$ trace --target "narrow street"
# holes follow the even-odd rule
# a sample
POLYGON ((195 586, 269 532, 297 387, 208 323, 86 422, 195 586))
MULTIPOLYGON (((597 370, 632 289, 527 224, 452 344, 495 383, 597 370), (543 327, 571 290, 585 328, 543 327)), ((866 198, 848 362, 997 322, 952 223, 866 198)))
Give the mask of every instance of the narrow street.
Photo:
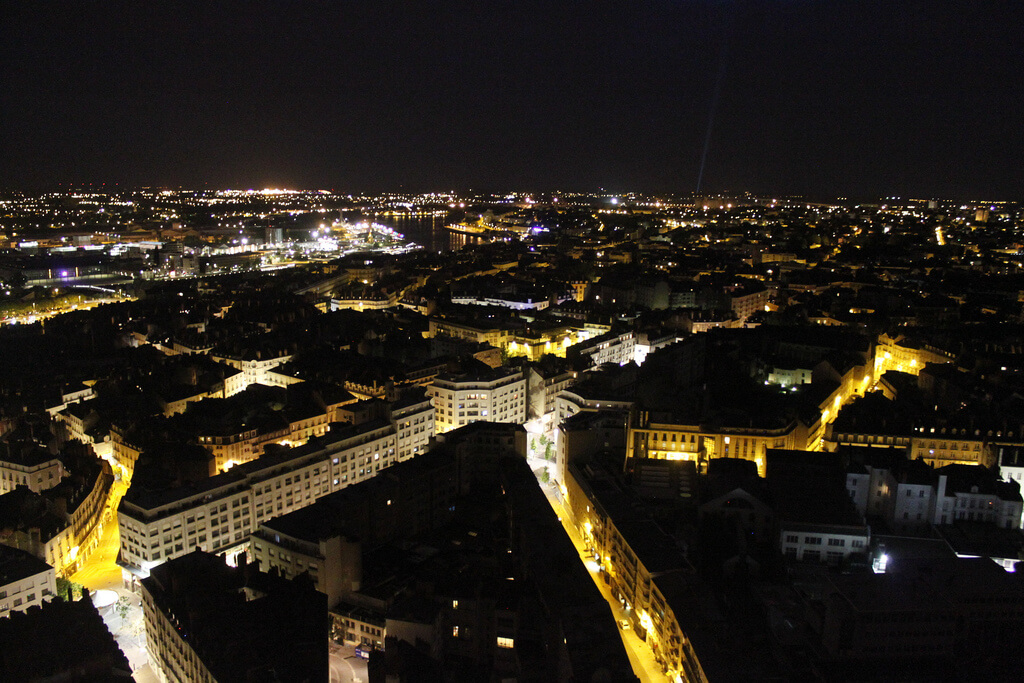
POLYGON ((148 663, 148 656, 145 645, 146 637, 139 596, 124 588, 121 568, 116 564, 119 548, 119 536, 116 509, 126 489, 121 481, 114 483, 99 544, 79 571, 68 578, 73 582, 81 584, 92 593, 99 612, 132 667, 134 680, 140 683, 148 683, 159 680, 148 663), (123 617, 117 605, 119 600, 126 600, 127 610, 123 617))
MULTIPOLYGON (((588 569, 595 584, 608 603, 617 624, 621 624, 626 616, 619 602, 612 595, 608 586, 601 579, 600 572, 595 570, 596 565, 587 562, 586 547, 571 517, 561 503, 561 494, 550 478, 547 483, 538 481, 549 503, 562 522, 563 527, 580 555, 580 560, 588 569)), ((669 683, 670 681, 656 660, 650 647, 636 635, 632 629, 619 629, 626 651, 634 672, 643 683, 669 683)), ((527 462, 534 473, 543 467, 548 467, 550 473, 554 468, 554 463, 543 459, 530 457, 527 462)))
POLYGON ((81 584, 91 591, 103 589, 113 590, 121 587, 122 583, 121 569, 116 563, 119 546, 119 536, 116 515, 112 515, 104 524, 99 544, 79 571, 69 577, 71 581, 81 584))

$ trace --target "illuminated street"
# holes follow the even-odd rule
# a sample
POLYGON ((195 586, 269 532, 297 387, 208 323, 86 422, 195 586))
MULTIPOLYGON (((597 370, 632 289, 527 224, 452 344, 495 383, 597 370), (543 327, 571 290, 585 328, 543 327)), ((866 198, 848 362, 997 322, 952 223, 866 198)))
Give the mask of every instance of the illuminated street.
POLYGON ((92 591, 104 589, 114 590, 122 587, 122 578, 121 569, 116 563, 119 547, 119 536, 116 510, 121 498, 127 489, 121 481, 115 481, 113 485, 108 499, 100 541, 97 547, 85 562, 83 568, 68 578, 73 582, 81 584, 92 591))
MULTIPOLYGON (((620 628, 620 633, 634 672, 642 682, 662 683, 670 680, 662 670, 649 646, 637 636, 633 630, 620 628)), ((552 508, 562 522, 564 529, 580 555, 580 560, 590 569, 592 565, 586 562, 586 547, 570 517, 561 503, 557 486, 550 481, 548 483, 540 482, 541 487, 552 508)), ((590 571, 595 584, 609 605, 616 622, 621 624, 626 615, 618 601, 612 596, 608 586, 600 578, 599 572, 590 571)), ((553 470, 553 463, 540 459, 530 458, 529 465, 534 472, 545 466, 553 470)))
POLYGON ((355 646, 339 645, 332 642, 330 646, 329 662, 331 683, 366 683, 368 679, 367 661, 355 655, 355 646))
POLYGON ((103 527, 102 537, 98 546, 86 562, 84 567, 70 577, 71 581, 81 584, 90 590, 111 589, 120 588, 122 584, 121 569, 116 563, 119 544, 118 528, 116 516, 108 520, 103 527))
POLYGON ((139 597, 123 587, 121 568, 116 563, 119 547, 119 539, 116 508, 126 488, 119 480, 114 485, 108 504, 108 508, 100 542, 81 570, 69 577, 71 581, 78 583, 104 599, 96 599, 98 609, 107 626, 132 666, 134 679, 140 683, 159 680, 148 663, 148 655, 145 648, 146 637, 139 597), (126 600, 128 607, 123 618, 117 606, 117 600, 126 600))

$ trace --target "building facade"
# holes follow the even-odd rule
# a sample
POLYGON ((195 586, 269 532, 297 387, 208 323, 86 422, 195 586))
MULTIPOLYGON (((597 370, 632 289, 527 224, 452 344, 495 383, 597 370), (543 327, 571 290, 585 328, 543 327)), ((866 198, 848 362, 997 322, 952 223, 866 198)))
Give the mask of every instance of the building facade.
POLYGON ((189 486, 153 494, 130 490, 121 503, 118 514, 121 543, 121 562, 128 573, 126 581, 131 582, 133 576, 145 576, 152 567, 196 549, 221 554, 233 555, 247 548, 250 534, 264 521, 307 506, 322 496, 373 477, 400 460, 399 441, 410 457, 426 449, 432 434, 433 407, 424 399, 403 406, 392 413, 391 419, 374 421, 341 429, 284 452, 265 456, 208 479, 200 486, 189 486))
POLYGON ((0 618, 10 616, 11 612, 24 611, 33 606, 39 606, 56 596, 56 574, 54 568, 28 552, 0 545, 0 618))
POLYGON ((438 433, 443 433, 477 421, 488 421, 521 424, 527 419, 526 381, 522 371, 498 368, 491 373, 472 375, 439 375, 428 389, 428 394, 432 397, 435 410, 435 426, 438 433))

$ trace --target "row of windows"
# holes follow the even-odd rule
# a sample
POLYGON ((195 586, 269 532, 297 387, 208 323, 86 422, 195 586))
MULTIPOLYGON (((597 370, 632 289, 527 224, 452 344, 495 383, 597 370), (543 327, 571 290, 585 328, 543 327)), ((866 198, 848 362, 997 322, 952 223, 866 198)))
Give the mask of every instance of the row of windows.
MULTIPOLYGON (((366 454, 364 465, 356 475, 356 462, 349 463, 349 473, 336 472, 332 485, 338 486, 379 471, 381 467, 390 465, 395 452, 394 439, 384 439, 382 444, 374 444, 361 452, 366 454), (384 460, 372 467, 371 452, 373 460, 379 460, 386 447, 384 460)), ((310 470, 315 477, 320 475, 320 465, 300 474, 296 473, 285 478, 284 482, 286 486, 296 485, 294 490, 285 492, 292 497, 282 500, 281 492, 276 495, 277 511, 283 511, 283 505, 288 505, 311 502, 311 493, 306 493, 304 500, 299 485, 304 481, 306 490, 310 489, 310 470)), ((140 539, 155 537, 161 532, 158 526, 151 528, 122 521, 122 529, 127 532, 123 535, 122 546, 149 561, 147 554, 141 551, 140 542, 133 537, 137 535, 140 539)), ((250 523, 248 515, 249 494, 234 498, 230 504, 233 509, 232 518, 241 521, 234 524, 248 530, 250 523)), ((265 495, 281 489, 281 478, 273 483, 254 487, 252 492, 257 495, 265 495)), ((226 513, 229 504, 226 502, 210 506, 211 524, 218 524, 218 519, 213 516, 219 512, 226 513)), ((187 517, 187 523, 191 525, 197 522, 201 525, 200 531, 207 531, 203 522, 205 515, 203 510, 187 517)), ((169 520, 162 525, 165 534, 182 527, 182 517, 169 520)), ((327 478, 321 478, 317 483, 316 494, 321 495, 329 492, 327 478)), ((211 536, 215 538, 229 533, 227 528, 212 530, 211 536)), ((179 530, 173 537, 164 536, 164 545, 182 538, 179 530)), ((332 458, 335 466, 348 459, 347 455, 332 458)), ((262 516, 264 500, 257 500, 257 515, 262 516)), ((267 500, 267 515, 272 511, 273 502, 267 500)), ((227 524, 227 515, 219 517, 219 524, 227 524)), ((190 544, 197 542, 191 538, 195 530, 189 529, 190 544)), ((415 454, 420 449, 418 444, 411 451, 415 454)), ((323 474, 328 476, 329 468, 324 467, 323 474)), ((419 417, 416 421, 427 421, 427 417, 419 417)), ((161 543, 157 539, 154 544, 159 549, 161 543)), ((205 535, 200 539, 205 542, 205 535)))
MULTIPOLYGON (((804 543, 807 545, 823 545, 823 537, 819 536, 804 536, 804 543)), ((846 547, 846 538, 828 538, 828 545, 832 547, 846 547)), ((801 542, 798 534, 790 534, 785 537, 786 543, 796 544, 801 542)), ((851 539, 850 547, 857 548, 864 548, 864 539, 851 539)))

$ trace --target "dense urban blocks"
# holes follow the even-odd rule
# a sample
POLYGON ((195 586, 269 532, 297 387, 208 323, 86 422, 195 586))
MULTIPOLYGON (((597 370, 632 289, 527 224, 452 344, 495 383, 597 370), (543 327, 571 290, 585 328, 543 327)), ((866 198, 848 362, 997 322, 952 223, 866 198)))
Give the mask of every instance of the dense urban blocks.
POLYGON ((24 202, 0 258, 6 316, 0 339, 0 542, 17 562, 0 561, 0 613, 71 620, 55 595, 68 577, 118 576, 114 587, 143 601, 149 669, 168 680, 230 680, 246 667, 319 679, 340 651, 367 657, 370 680, 429 672, 446 680, 658 680, 873 679, 883 672, 1005 679, 1020 666, 1017 650, 1024 465, 1019 206, 915 201, 861 205, 738 197, 693 199, 628 195, 350 197, 328 193, 141 192, 24 202), (395 216, 410 230, 429 228, 442 250, 418 248, 379 224, 395 216), (23 234, 39 216, 66 221, 90 214, 90 230, 23 234), (153 209, 148 218, 119 211, 129 201, 153 209), (476 244, 447 251, 445 224, 455 241, 476 244))

